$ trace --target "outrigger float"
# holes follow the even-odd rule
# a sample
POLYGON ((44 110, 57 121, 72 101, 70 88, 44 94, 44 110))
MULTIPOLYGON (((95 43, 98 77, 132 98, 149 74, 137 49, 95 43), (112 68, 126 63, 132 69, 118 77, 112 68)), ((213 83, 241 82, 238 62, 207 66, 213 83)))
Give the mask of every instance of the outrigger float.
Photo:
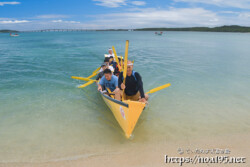
MULTIPOLYGON (((112 112, 115 118, 124 132, 126 137, 126 138, 130 138, 138 120, 142 112, 145 108, 146 107, 146 103, 140 102, 139 101, 123 100, 121 101, 114 99, 112 92, 100 91, 99 92, 102 97, 102 98, 106 104, 112 112)), ((79 88, 83 88, 95 82, 97 83, 99 81, 91 79, 93 77, 97 75, 99 70, 100 70, 100 67, 99 67, 88 77, 87 78, 72 76, 73 79, 83 80, 88 82, 78 87, 79 88)), ((127 39, 126 43, 126 47, 124 61, 124 67, 118 65, 122 72, 123 70, 124 84, 125 84, 126 77, 127 73, 127 69, 128 51, 129 42, 127 39)), ((165 88, 169 87, 171 84, 169 83, 153 89, 146 93, 148 94, 153 93, 165 88)), ((114 45, 113 48, 113 54, 114 52, 116 62, 119 62, 114 45)))

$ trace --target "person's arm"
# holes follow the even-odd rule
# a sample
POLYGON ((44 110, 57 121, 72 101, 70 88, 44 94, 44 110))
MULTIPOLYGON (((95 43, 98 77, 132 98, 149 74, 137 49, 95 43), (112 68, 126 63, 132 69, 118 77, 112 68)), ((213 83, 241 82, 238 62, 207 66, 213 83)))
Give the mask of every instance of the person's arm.
POLYGON ((115 78, 115 87, 118 88, 118 77, 114 76, 115 78))
POLYGON ((102 87, 99 83, 98 86, 98 91, 102 91, 102 87))
POLYGON ((100 76, 100 71, 97 75, 96 80, 99 80, 100 76))
POLYGON ((144 92, 142 79, 139 73, 136 72, 135 75, 137 80, 138 86, 139 91, 142 99, 146 97, 145 96, 144 92))
POLYGON ((119 75, 118 80, 118 86, 121 90, 122 79, 123 75, 123 73, 122 71, 119 75))
POLYGON ((98 84, 98 91, 102 91, 102 87, 104 84, 104 75, 100 80, 98 84))

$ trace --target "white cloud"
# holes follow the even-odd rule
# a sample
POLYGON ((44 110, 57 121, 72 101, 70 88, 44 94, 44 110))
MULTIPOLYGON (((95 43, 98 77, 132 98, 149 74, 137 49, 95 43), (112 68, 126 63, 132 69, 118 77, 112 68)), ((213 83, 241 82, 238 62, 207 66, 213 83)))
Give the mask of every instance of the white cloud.
POLYGON ((229 11, 220 11, 217 13, 230 14, 239 14, 239 12, 229 11))
POLYGON ((239 18, 244 19, 248 19, 248 23, 250 20, 250 12, 243 12, 239 14, 239 18))
POLYGON ((23 23, 27 23, 31 21, 23 20, 2 20, 1 22, 0 20, 0 24, 10 24, 23 23))
POLYGON ((250 0, 174 0, 175 2, 179 2, 196 3, 201 3, 213 5, 223 7, 239 8, 244 9, 250 9, 250 0))
POLYGON ((114 8, 128 5, 129 4, 135 5, 138 6, 142 6, 146 4, 146 2, 142 1, 136 1, 120 0, 92 0, 96 2, 97 2, 96 5, 108 7, 110 8, 114 8))
POLYGON ((146 2, 142 1, 132 1, 131 4, 138 6, 142 6, 146 5, 146 2))
POLYGON ((53 20, 52 22, 56 23, 60 22, 59 23, 64 21, 60 20, 53 20))
POLYGON ((96 5, 108 7, 112 8, 119 7, 125 5, 126 5, 126 0, 92 0, 96 2, 97 2, 96 5))
POLYGON ((81 22, 73 21, 68 21, 58 20, 54 20, 50 22, 57 23, 79 23, 81 22))
POLYGON ((36 16, 36 18, 43 19, 49 19, 62 18, 67 18, 70 16, 66 15, 61 15, 53 14, 50 14, 46 15, 42 15, 36 16))
POLYGON ((19 2, 13 1, 15 2, 0 2, 0 6, 9 5, 16 5, 21 3, 19 2))
MULTIPOLYGON (((216 26, 229 25, 233 25, 250 26, 250 12, 246 12, 242 11, 241 12, 219 11, 217 12, 208 10, 201 8, 170 8, 166 9, 152 8, 134 8, 134 10, 128 10, 125 12, 106 14, 102 14, 94 15, 90 16, 89 21, 69 21, 61 19, 47 20, 42 19, 32 20, 32 22, 18 25, 18 30, 41 29, 107 29, 132 28, 165 27, 183 27, 206 26, 212 27, 216 26)), ((17 25, 9 23, 16 23, 23 21, 15 18, 0 18, 1 28, 12 29, 17 29, 17 25)))
POLYGON ((203 26, 213 26, 219 23, 220 19, 217 14, 211 11, 200 8, 172 8, 165 10, 154 9, 150 8, 151 9, 141 9, 138 11, 133 12, 121 13, 101 15, 96 16, 97 20, 93 22, 95 23, 102 24, 106 28, 128 28, 149 27, 168 27, 203 26))

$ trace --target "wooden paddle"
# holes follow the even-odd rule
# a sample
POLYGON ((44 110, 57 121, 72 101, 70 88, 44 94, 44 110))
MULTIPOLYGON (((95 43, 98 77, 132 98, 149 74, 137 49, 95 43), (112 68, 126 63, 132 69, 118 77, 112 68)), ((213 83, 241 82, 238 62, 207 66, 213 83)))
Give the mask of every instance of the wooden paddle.
POLYGON ((150 94, 151 92, 151 94, 163 89, 168 87, 172 85, 169 83, 164 85, 163 85, 156 88, 152 89, 148 92, 145 94, 150 94))
POLYGON ((91 73, 93 74, 86 78, 91 78, 97 75, 99 72, 98 71, 102 68, 100 67, 99 67, 91 73))
POLYGON ((87 78, 79 77, 73 76, 70 78, 74 79, 88 81, 92 81, 97 82, 97 80, 95 80, 87 78))
MULTIPOLYGON (((127 68, 128 54, 129 40, 126 40, 126 45, 124 58, 124 62, 123 77, 123 83, 125 86, 125 82, 127 74, 127 68)), ((124 100, 124 96, 122 96, 122 100, 124 100)), ((126 89, 123 89, 123 95, 125 90, 126 89)))
POLYGON ((83 88, 89 85, 90 85, 96 81, 93 80, 91 81, 90 81, 78 87, 79 88, 83 88))
POLYGON ((106 88, 108 92, 109 95, 113 98, 114 98, 114 94, 113 96, 112 93, 110 89, 108 88, 106 88))
POLYGON ((98 73, 99 72, 95 73, 94 73, 88 77, 86 78, 90 78, 89 79, 97 75, 98 73))
POLYGON ((123 70, 123 66, 124 68, 123 63, 123 59, 121 59, 121 73, 123 70))
MULTIPOLYGON (((91 75, 86 78, 84 78, 84 82, 85 81, 89 81, 86 79, 89 79, 95 76, 100 72, 97 71, 99 71, 101 67, 99 67, 91 73, 93 74, 91 75)), ((78 87, 79 88, 83 88, 94 83, 96 81, 90 81, 78 87)), ((81 77, 76 77, 72 76, 73 79, 78 79, 81 77)), ((79 80, 83 80, 82 78, 79 80)))
POLYGON ((101 68, 102 67, 98 67, 95 71, 92 72, 93 74, 98 72, 101 68))
POLYGON ((120 72, 121 70, 121 66, 120 66, 118 57, 114 46, 112 46, 113 51, 115 56, 115 60, 118 66, 119 70, 120 72))

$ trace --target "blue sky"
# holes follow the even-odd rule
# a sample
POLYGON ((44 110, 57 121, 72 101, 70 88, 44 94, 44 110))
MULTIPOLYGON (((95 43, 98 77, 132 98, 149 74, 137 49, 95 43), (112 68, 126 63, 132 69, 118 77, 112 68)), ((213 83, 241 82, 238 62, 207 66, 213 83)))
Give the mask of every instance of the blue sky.
POLYGON ((33 30, 51 28, 71 28, 94 29, 123 28, 163 27, 182 27, 203 26, 207 26, 211 27, 225 25, 235 25, 250 26, 250 0, 21 0, 17 1, 5 0, 0 0, 0 29, 33 30))

